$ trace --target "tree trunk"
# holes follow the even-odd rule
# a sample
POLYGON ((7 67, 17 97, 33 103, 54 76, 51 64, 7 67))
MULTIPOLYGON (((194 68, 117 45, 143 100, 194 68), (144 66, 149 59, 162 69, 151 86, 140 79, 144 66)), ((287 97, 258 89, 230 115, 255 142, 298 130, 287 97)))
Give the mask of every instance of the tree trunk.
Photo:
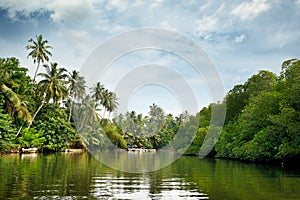
POLYGON ((24 126, 21 126, 18 131, 16 135, 15 134, 15 138, 17 138, 21 131, 23 127, 24 126))
POLYGON ((32 119, 27 128, 29 129, 31 127, 32 123, 37 115, 38 113, 41 109, 44 104, 44 100, 42 103, 34 114, 33 118, 32 119))
POLYGON ((105 118, 106 110, 104 107, 103 118, 105 118))
POLYGON ((72 100, 70 105, 69 118, 68 116, 69 123, 71 121, 72 111, 73 102, 72 100))
POLYGON ((35 81, 37 74, 40 64, 40 61, 38 59, 38 64, 36 69, 35 72, 33 79, 33 83, 35 83, 35 81))

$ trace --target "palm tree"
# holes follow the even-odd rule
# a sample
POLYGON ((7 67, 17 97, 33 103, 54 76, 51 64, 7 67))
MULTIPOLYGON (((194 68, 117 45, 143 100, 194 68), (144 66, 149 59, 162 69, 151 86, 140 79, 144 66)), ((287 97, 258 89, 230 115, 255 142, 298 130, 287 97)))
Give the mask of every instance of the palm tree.
POLYGON ((91 88, 92 92, 92 98, 96 99, 94 100, 96 101, 100 101, 101 105, 104 100, 104 93, 105 89, 104 85, 103 85, 99 82, 97 82, 96 85, 91 88))
MULTIPOLYGON (((27 108, 24 104, 24 102, 22 102, 16 93, 10 88, 9 88, 4 84, 0 82, 0 93, 2 93, 4 95, 8 111, 8 112, 11 116, 14 114, 16 114, 18 119, 19 118, 20 118, 27 122, 31 123, 32 119, 31 115, 27 108)), ((15 138, 17 138, 21 131, 23 127, 23 124, 19 129, 15 136, 15 138)))
POLYGON ((156 133, 158 131, 163 127, 163 124, 165 119, 165 115, 163 110, 154 103, 153 104, 149 106, 150 110, 149 112, 150 118, 149 123, 150 121, 149 127, 152 134, 152 135, 156 133))
MULTIPOLYGON (((26 76, 23 74, 25 73, 24 68, 19 67, 19 61, 15 58, 10 58, 6 59, 0 59, 0 94, 2 94, 3 95, 5 99, 5 103, 7 111, 10 116, 16 115, 17 118, 22 119, 25 121, 30 122, 31 120, 31 115, 27 108, 27 106, 25 103, 14 90, 19 89, 18 91, 20 91, 19 83, 25 80, 26 76)), ((21 126, 15 137, 17 137, 22 129, 23 126, 21 126)))
POLYGON ((16 93, 10 88, 9 88, 4 84, 0 82, 0 93, 4 95, 6 102, 8 113, 9 114, 12 116, 14 113, 18 115, 16 116, 19 118, 23 118, 23 120, 28 121, 32 120, 31 119, 31 116, 29 111, 27 109, 23 102, 20 99, 16 93))
POLYGON ((46 73, 39 73, 38 76, 40 76, 45 79, 42 80, 38 83, 43 91, 45 95, 45 100, 47 104, 52 99, 54 104, 57 104, 62 100, 68 96, 68 91, 66 85, 67 81, 66 80, 68 76, 66 73, 68 71, 64 68, 59 68, 56 63, 51 63, 51 65, 44 65, 45 69, 46 69, 46 73))
POLYGON ((48 41, 43 39, 42 35, 36 35, 36 41, 32 39, 32 38, 28 40, 29 43, 33 43, 31 44, 26 46, 27 51, 28 50, 31 50, 28 55, 27 58, 30 57, 32 58, 34 63, 37 63, 37 67, 33 78, 33 82, 35 82, 35 81, 40 64, 41 62, 42 64, 45 60, 48 61, 49 61, 49 56, 52 56, 52 53, 48 50, 52 48, 52 47, 47 45, 48 41))
POLYGON ((81 103, 74 103, 73 118, 75 127, 80 135, 81 139, 87 148, 90 149, 94 147, 98 147, 99 145, 103 144, 104 140, 104 134, 103 130, 100 125, 101 121, 101 116, 99 115, 99 111, 100 111, 98 102, 95 101, 91 96, 87 95, 82 101, 81 103))
POLYGON ((80 76, 78 71, 75 70, 70 73, 69 72, 68 81, 68 85, 69 83, 68 90, 69 91, 71 98, 72 96, 73 100, 71 100, 70 104, 69 121, 71 120, 72 113, 73 101, 76 99, 80 99, 84 97, 85 93, 85 87, 86 89, 84 77, 80 76))
POLYGON ((115 93, 108 91, 110 90, 105 89, 104 85, 102 85, 99 81, 95 86, 91 88, 92 92, 92 96, 96 102, 100 101, 98 102, 104 107, 103 111, 104 109, 103 118, 105 115, 105 111, 107 111, 110 113, 114 111, 117 108, 118 104, 117 100, 118 100, 115 93))
POLYGON ((66 69, 57 67, 57 63, 51 63, 51 65, 44 65, 45 69, 46 69, 46 73, 39 73, 38 76, 40 76, 44 78, 38 84, 38 85, 39 90, 37 91, 42 93, 40 94, 44 97, 41 101, 41 105, 38 108, 34 114, 30 123, 28 126, 29 129, 33 121, 45 103, 50 103, 48 102, 52 99, 54 104, 58 104, 60 101, 68 96, 68 91, 66 85, 67 71, 66 69))
POLYGON ((81 104, 75 104, 74 114, 75 124, 77 128, 78 131, 85 127, 91 127, 91 130, 94 130, 99 124, 101 120, 100 119, 99 110, 100 112, 99 105, 93 98, 91 98, 88 94, 83 100, 81 104))
POLYGON ((118 105, 119 105, 117 101, 119 99, 116 96, 116 94, 112 92, 109 92, 107 96, 107 101, 106 106, 105 104, 107 110, 109 113, 109 117, 110 117, 111 112, 115 111, 117 109, 118 105))
POLYGON ((21 100, 20 96, 15 92, 20 90, 19 84, 24 80, 24 74, 23 68, 19 67, 19 61, 15 58, 9 58, 7 59, 0 59, 0 93, 4 95, 5 99, 6 107, 8 114, 12 115, 16 113, 18 118, 22 118, 26 121, 29 121, 31 118, 31 116, 24 101, 21 100), (19 79, 23 79, 23 80, 19 80, 19 79))
POLYGON ((84 97, 85 93, 85 87, 86 89, 85 82, 86 84, 84 77, 80 76, 78 71, 75 70, 70 73, 69 72, 68 81, 68 90, 71 96, 75 99, 80 99, 84 97))

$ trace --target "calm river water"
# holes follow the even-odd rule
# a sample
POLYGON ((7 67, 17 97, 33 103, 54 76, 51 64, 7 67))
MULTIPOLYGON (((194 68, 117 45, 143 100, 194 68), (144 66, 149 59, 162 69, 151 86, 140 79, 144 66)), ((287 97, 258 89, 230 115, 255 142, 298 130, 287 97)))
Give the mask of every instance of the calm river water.
POLYGON ((257 199, 273 200, 300 199, 300 170, 286 170, 276 166, 251 164, 242 162, 214 159, 200 159, 197 157, 181 157, 171 165, 157 171, 141 173, 126 173, 112 169, 102 164, 96 159, 88 153, 74 154, 59 153, 47 155, 38 154, 22 155, 5 155, 0 157, 0 199, 119 199, 181 199, 250 200, 257 199))

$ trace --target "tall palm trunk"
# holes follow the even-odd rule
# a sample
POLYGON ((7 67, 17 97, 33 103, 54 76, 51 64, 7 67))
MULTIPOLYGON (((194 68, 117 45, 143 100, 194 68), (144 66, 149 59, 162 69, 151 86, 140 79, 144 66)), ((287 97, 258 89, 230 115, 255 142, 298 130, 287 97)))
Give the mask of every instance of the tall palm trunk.
POLYGON ((16 135, 15 134, 15 138, 17 138, 19 134, 20 134, 23 127, 24 126, 21 126, 18 131, 16 135))
POLYGON ((36 70, 35 69, 35 73, 33 79, 33 83, 35 83, 35 78, 36 80, 37 73, 39 69, 40 64, 40 60, 39 59, 37 63, 38 63, 36 70))
POLYGON ((34 117, 33 115, 32 119, 29 124, 27 128, 29 129, 31 126, 33 122, 39 111, 40 111, 44 104, 44 100, 41 105, 39 107, 34 114, 34 117))
POLYGON ((105 118, 106 111, 106 107, 105 109, 104 107, 103 118, 105 118))
POLYGON ((69 115, 68 119, 70 123, 71 120, 72 112, 73 102, 71 99, 69 114, 69 115))

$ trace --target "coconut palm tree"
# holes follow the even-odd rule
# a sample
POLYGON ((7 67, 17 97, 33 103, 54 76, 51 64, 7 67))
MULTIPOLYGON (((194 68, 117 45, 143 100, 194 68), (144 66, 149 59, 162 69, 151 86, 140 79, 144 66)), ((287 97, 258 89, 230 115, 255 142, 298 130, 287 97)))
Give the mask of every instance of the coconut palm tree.
POLYGON ((15 92, 18 88, 20 92, 20 88, 19 85, 22 80, 18 80, 20 79, 24 79, 24 73, 23 68, 19 67, 19 61, 15 58, 10 58, 6 59, 0 59, 0 93, 4 95, 5 99, 6 109, 11 116, 16 113, 18 118, 22 118, 26 121, 29 121, 31 119, 31 115, 27 109, 27 107, 21 99, 19 95, 15 92))
POLYGON ((74 122, 78 131, 82 130, 85 127, 91 127, 91 130, 93 130, 97 127, 98 127, 101 120, 100 119, 101 115, 100 117, 99 112, 102 109, 99 109, 99 104, 90 96, 88 95, 83 99, 81 104, 75 104, 74 115, 74 122))
POLYGON ((29 121, 31 120, 31 116, 29 111, 27 109, 23 102, 20 99, 16 93, 10 88, 9 88, 4 84, 0 82, 0 93, 4 95, 6 102, 8 114, 12 115, 11 116, 16 113, 18 118, 23 118, 24 121, 29 121))
POLYGON ((109 113, 109 118, 111 113, 111 112, 115 111, 117 109, 118 105, 119 105, 117 101, 119 99, 116 96, 116 94, 112 92, 109 92, 107 96, 107 101, 106 101, 107 103, 105 104, 106 108, 109 113))
POLYGON ((57 104, 62 100, 68 96, 68 91, 66 85, 67 82, 66 79, 68 75, 66 74, 67 70, 63 68, 59 68, 56 63, 51 63, 51 65, 44 65, 45 69, 46 69, 46 73, 41 73, 37 74, 43 78, 38 84, 38 91, 36 92, 40 92, 43 97, 41 101, 41 103, 37 110, 35 112, 29 125, 28 126, 29 129, 33 121, 45 103, 49 103, 50 100, 52 100, 54 104, 57 104))
POLYGON ((45 100, 47 104, 52 99, 54 104, 57 104, 61 102, 59 101, 65 99, 68 95, 68 91, 66 86, 67 82, 67 77, 68 77, 67 73, 66 75, 67 71, 65 68, 60 68, 57 63, 51 63, 50 67, 47 63, 44 67, 46 69, 46 73, 39 73, 38 76, 41 76, 43 79, 38 83, 43 91, 45 96, 45 100))
POLYGON ((104 93, 105 89, 104 85, 103 85, 99 82, 97 82, 96 85, 91 88, 92 92, 92 99, 93 97, 95 101, 100 101, 101 105, 104 100, 104 93))
POLYGON ((163 110, 158 106, 154 103, 148 107, 150 108, 149 115, 150 117, 149 124, 150 122, 149 126, 150 130, 149 130, 152 135, 158 132, 163 126, 164 121, 165 119, 165 115, 163 110))
POLYGON ((72 114, 73 101, 76 99, 81 99, 84 97, 85 93, 85 87, 86 89, 84 77, 80 76, 78 71, 75 70, 70 73, 69 72, 68 81, 68 90, 70 95, 73 99, 70 102, 70 106, 69 119, 70 122, 72 114))
POLYGON ((110 113, 114 111, 117 107, 118 105, 117 98, 115 93, 111 92, 107 89, 105 89, 104 85, 102 85, 99 81, 96 85, 91 88, 92 92, 92 96, 94 99, 94 100, 98 102, 104 107, 103 112, 103 118, 105 115, 105 111, 107 111, 110 113))
POLYGON ((80 76, 78 71, 75 70, 70 73, 69 72, 68 81, 68 90, 71 96, 75 99, 81 99, 83 98, 85 94, 85 89, 86 87, 85 82, 86 84, 84 77, 80 76))
POLYGON ((48 50, 52 48, 51 46, 47 45, 48 41, 43 39, 42 35, 41 34, 37 36, 36 37, 36 41, 32 39, 32 38, 27 41, 32 44, 27 45, 26 48, 26 49, 31 51, 29 53, 27 57, 27 58, 30 57, 32 58, 34 63, 37 63, 37 67, 34 74, 33 81, 34 83, 39 69, 40 63, 44 63, 44 61, 49 61, 49 56, 52 56, 52 53, 48 50))
MULTIPOLYGON (((28 111, 27 106, 24 101, 22 101, 20 97, 15 91, 20 91, 25 88, 23 87, 19 87, 20 83, 24 83, 21 81, 26 81, 26 77, 24 68, 19 67, 19 61, 15 58, 9 58, 7 59, 0 59, 0 94, 4 95, 5 101, 6 109, 9 115, 13 116, 13 115, 20 119, 22 119, 25 121, 30 122, 32 117, 31 116, 30 112, 28 111)), ((21 126, 15 137, 17 137, 22 129, 23 126, 21 126)))

